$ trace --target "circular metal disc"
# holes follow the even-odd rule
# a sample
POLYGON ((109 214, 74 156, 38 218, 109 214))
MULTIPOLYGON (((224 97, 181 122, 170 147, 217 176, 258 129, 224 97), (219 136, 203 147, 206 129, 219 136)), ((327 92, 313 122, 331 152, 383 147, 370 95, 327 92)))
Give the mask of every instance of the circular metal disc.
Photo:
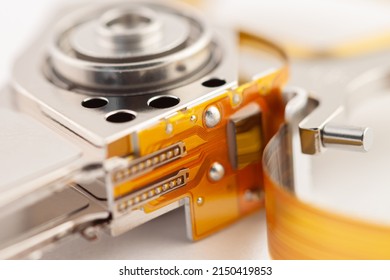
POLYGON ((212 69, 216 65, 215 52, 216 45, 212 40, 211 32, 206 22, 201 16, 184 6, 168 6, 159 3, 138 1, 129 3, 114 4, 91 8, 69 15, 63 19, 57 28, 51 45, 49 61, 54 74, 73 87, 80 88, 92 94, 100 92, 132 94, 155 91, 162 88, 168 89, 196 74, 212 69))

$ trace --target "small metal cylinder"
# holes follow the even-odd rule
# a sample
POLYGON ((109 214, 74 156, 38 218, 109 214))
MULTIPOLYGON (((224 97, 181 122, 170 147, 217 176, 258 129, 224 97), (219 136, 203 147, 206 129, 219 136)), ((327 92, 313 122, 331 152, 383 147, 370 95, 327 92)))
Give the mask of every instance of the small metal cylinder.
POLYGON ((372 147, 373 141, 373 132, 371 128, 365 128, 350 126, 327 125, 321 130, 321 134, 322 144, 327 148, 338 148, 346 150, 352 150, 357 151, 366 152, 372 147))

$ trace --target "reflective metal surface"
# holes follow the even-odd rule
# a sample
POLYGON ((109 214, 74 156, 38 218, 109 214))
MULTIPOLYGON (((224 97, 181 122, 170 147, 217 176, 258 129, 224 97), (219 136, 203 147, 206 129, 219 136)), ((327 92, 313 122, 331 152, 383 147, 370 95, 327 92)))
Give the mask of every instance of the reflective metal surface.
POLYGON ((55 193, 33 205, 24 208, 10 214, 1 217, 0 222, 3 226, 7 226, 6 230, 1 231, 0 240, 0 259, 4 259, 25 257, 26 253, 31 254, 38 250, 38 252, 55 243, 77 232, 81 232, 89 227, 104 223, 109 217, 109 213, 99 203, 78 191, 77 189, 70 187, 61 192, 55 193))
MULTIPOLYGON (((118 184, 133 180, 156 167, 170 163, 186 154, 184 145, 179 143, 171 149, 165 147, 156 153, 149 153, 150 157, 158 155, 161 165, 149 166, 148 157, 139 157, 138 132, 218 96, 237 85, 237 69, 236 34, 232 31, 211 28, 203 17, 184 5, 164 5, 158 2, 138 1, 130 3, 122 1, 75 8, 73 12, 57 15, 46 32, 34 42, 16 62, 13 71, 12 83, 6 97, 18 116, 27 114, 33 117, 31 123, 39 122, 45 126, 49 136, 61 139, 53 145, 54 151, 42 140, 42 149, 31 141, 32 149, 36 148, 37 157, 43 151, 59 160, 41 172, 32 171, 33 177, 21 175, 27 187, 17 185, 11 192, 18 194, 10 198, 6 195, 1 195, 0 204, 2 224, 10 227, 10 231, 5 231, 0 241, 0 258, 18 258, 40 255, 35 253, 65 238, 79 233, 88 240, 95 240, 100 229, 105 229, 112 235, 117 235, 183 205, 189 210, 188 198, 180 196, 175 201, 149 213, 145 212, 139 199, 146 203, 157 199, 162 195, 185 186, 188 178, 187 169, 180 169, 170 177, 164 176, 153 184, 146 184, 144 189, 133 192, 127 197, 114 201, 114 180, 122 180, 118 184), (129 139, 131 147, 125 158, 110 154, 109 145, 124 138, 129 139), (132 206, 131 210, 119 214, 121 203, 132 206), (76 149, 67 149, 68 140, 76 149), (137 172, 126 178, 135 168, 137 172), (170 189, 163 189, 167 183, 170 189), (60 154, 55 149, 63 149, 60 154)), ((170 135, 176 131, 172 123, 166 123, 165 134, 170 135)), ((29 159, 23 157, 31 152, 20 153, 19 163, 28 163, 29 159)), ((189 120, 193 124, 201 119, 201 114, 189 120)), ((214 126, 222 119, 213 118, 214 126)), ((11 174, 13 180, 19 179, 11 174)))
MULTIPOLYGON (((109 62, 98 62, 99 67, 91 66, 84 66, 92 63, 83 58, 69 58, 60 53, 59 49, 48 48, 55 34, 62 34, 56 26, 44 34, 16 61, 13 73, 13 84, 17 95, 20 100, 26 98, 36 100, 40 105, 39 110, 54 120, 62 124, 96 146, 103 147, 107 144, 157 122, 179 111, 216 96, 227 89, 237 84, 237 64, 236 39, 233 32, 217 28, 213 33, 205 26, 198 31, 199 41, 194 45, 186 44, 185 49, 168 53, 164 52, 160 53, 160 61, 146 59, 145 63, 139 62, 132 62, 116 65, 109 62), (125 69, 129 69, 129 75, 135 75, 134 79, 155 88, 151 91, 138 85, 136 92, 130 89, 124 89, 117 92, 112 87, 105 90, 84 89, 78 88, 76 84, 83 84, 77 80, 92 76, 80 73, 84 69, 107 75, 126 75, 125 69), (176 105, 160 108, 155 108, 149 105, 152 99, 162 95, 175 97, 180 101, 176 105), (104 97, 109 101, 105 106, 94 108, 85 108, 81 104, 92 95, 99 98, 104 97), (182 77, 175 81, 174 86, 156 85, 147 77, 168 80, 170 71, 182 77), (124 122, 117 122, 113 126, 109 118, 110 114, 124 111, 124 117, 129 112, 135 116, 124 122), (70 73, 76 77, 68 78, 73 83, 69 84, 56 77, 53 73, 53 68, 55 73, 59 71, 70 73), (212 78, 224 79, 225 83, 219 86, 210 88, 201 84, 212 78), (156 67, 163 67, 163 72, 147 75, 145 71, 152 70, 156 67), (198 66, 190 66, 199 61, 207 62, 201 71, 198 66), (197 45, 205 46, 206 50, 197 54, 197 45), (182 56, 189 56, 190 60, 188 67, 184 62, 182 56), (54 58, 58 55, 61 59, 58 65, 53 65, 54 58), (40 65, 44 65, 44 71, 47 75, 42 75, 40 65), (198 57, 206 52, 206 58, 198 57), (184 69, 184 77, 181 70, 184 69)), ((83 20, 86 12, 89 18, 99 17, 107 6, 88 8, 71 14, 71 18, 65 17, 63 26, 69 28, 75 24, 76 19, 83 20)), ((112 86, 116 87, 129 86, 137 86, 133 79, 114 80, 112 86)), ((93 78, 94 83, 101 82, 105 79, 93 78)), ((198 22, 198 15, 194 15, 193 21, 198 22)), ((199 24, 203 24, 202 16, 199 24)))
POLYGON ((328 147, 345 148, 346 146, 351 149, 355 149, 359 151, 369 151, 373 144, 373 130, 370 128, 362 128, 343 126, 334 126, 328 123, 322 130, 322 142, 324 147, 328 147))
POLYGON ((219 59, 215 57, 211 31, 202 17, 192 10, 183 5, 170 6, 156 2, 134 1, 130 3, 123 2, 110 4, 91 5, 67 15, 56 25, 51 41, 49 63, 53 68, 53 74, 57 75, 73 88, 86 88, 90 94, 95 94, 95 90, 113 93, 117 90, 126 90, 121 94, 140 94, 140 91, 155 91, 163 87, 168 88, 177 87, 177 82, 186 78, 194 79, 195 74, 206 73, 216 66, 219 59))
POLYGON ((369 128, 361 127, 361 124, 351 122, 347 117, 349 110, 354 107, 353 103, 360 102, 376 94, 370 89, 366 93, 352 89, 360 83, 364 83, 368 79, 374 79, 373 75, 378 72, 378 65, 381 65, 387 59, 388 53, 384 51, 365 55, 340 58, 331 57, 317 58, 309 60, 296 60, 293 64, 291 83, 305 88, 320 96, 321 96, 319 109, 314 112, 300 124, 300 133, 302 141, 302 149, 305 154, 316 154, 326 150, 326 148, 334 147, 349 150, 366 152, 373 143, 373 133, 371 133, 369 128), (333 92, 328 96, 326 92, 333 92), (362 75, 366 77, 359 77, 362 75))

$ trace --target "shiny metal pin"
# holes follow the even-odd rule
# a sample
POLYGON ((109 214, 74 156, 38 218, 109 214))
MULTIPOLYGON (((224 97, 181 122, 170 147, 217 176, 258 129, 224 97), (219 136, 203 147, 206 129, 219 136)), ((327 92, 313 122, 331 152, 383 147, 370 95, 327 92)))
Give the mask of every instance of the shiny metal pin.
POLYGON ((342 126, 327 124, 321 131, 321 138, 323 146, 327 148, 340 148, 346 150, 358 151, 362 152, 366 152, 370 150, 373 144, 374 134, 372 129, 367 127, 366 128, 350 126, 342 126))

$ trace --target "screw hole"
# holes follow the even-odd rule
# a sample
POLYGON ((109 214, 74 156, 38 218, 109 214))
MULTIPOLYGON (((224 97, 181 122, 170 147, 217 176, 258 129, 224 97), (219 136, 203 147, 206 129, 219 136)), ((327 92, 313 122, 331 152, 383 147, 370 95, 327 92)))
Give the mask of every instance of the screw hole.
POLYGON ((131 112, 132 111, 120 110, 122 111, 117 111, 109 113, 106 118, 106 119, 108 122, 117 123, 122 123, 131 121, 135 119, 136 117, 135 113, 131 112))
POLYGON ((99 108, 106 106, 108 104, 108 100, 106 98, 100 97, 96 97, 98 98, 88 98, 82 101, 81 105, 86 108, 92 109, 99 108))
POLYGON ((215 78, 211 78, 213 79, 210 79, 202 83, 203 86, 212 88, 221 86, 227 83, 226 82, 226 81, 221 79, 215 78))
POLYGON ((178 97, 165 95, 163 96, 157 96, 152 98, 148 100, 148 106, 159 109, 169 108, 175 106, 180 103, 180 99, 178 97))

